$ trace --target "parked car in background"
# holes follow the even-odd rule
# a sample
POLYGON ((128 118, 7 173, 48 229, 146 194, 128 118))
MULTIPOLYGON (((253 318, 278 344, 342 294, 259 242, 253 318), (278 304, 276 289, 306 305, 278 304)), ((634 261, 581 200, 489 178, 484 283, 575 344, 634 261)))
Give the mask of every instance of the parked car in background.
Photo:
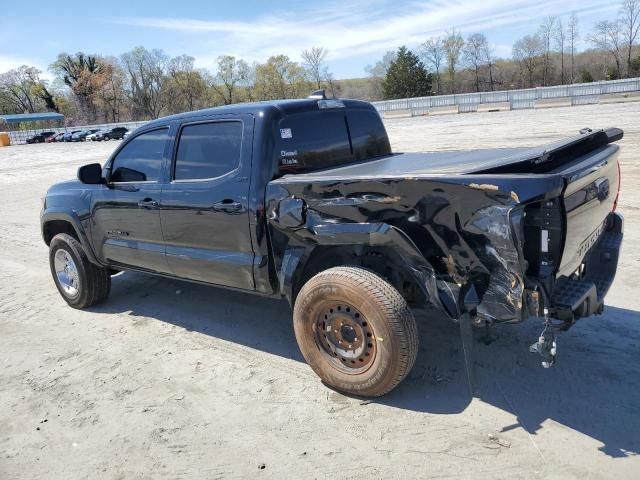
POLYGON ((114 128, 107 130, 103 133, 95 138, 96 141, 115 139, 123 139, 125 135, 129 130, 125 127, 114 127, 114 128))
POLYGON ((73 131, 66 132, 60 141, 68 142, 72 140, 71 139, 72 135, 73 135, 81 131, 82 130, 71 130, 73 131))
POLYGON ((60 132, 53 135, 47 137, 45 140, 46 143, 53 143, 55 142, 62 141, 62 139, 65 134, 65 132, 60 132))
POLYGON ((97 141, 97 138, 110 130, 106 129, 98 129, 98 130, 90 134, 86 137, 86 140, 97 141))
POLYGON ((123 139, 125 139, 129 137, 131 135, 132 131, 129 131, 125 132, 125 133, 123 137, 123 139))
POLYGON ((93 134, 99 131, 99 129, 86 129, 78 132, 72 135, 70 139, 71 142, 75 142, 86 141, 86 137, 91 134, 93 134))
POLYGON ((44 132, 41 132, 31 137, 27 138, 26 143, 30 144, 37 143, 43 143, 47 140, 46 139, 54 135, 55 135, 56 132, 52 131, 48 131, 44 132))

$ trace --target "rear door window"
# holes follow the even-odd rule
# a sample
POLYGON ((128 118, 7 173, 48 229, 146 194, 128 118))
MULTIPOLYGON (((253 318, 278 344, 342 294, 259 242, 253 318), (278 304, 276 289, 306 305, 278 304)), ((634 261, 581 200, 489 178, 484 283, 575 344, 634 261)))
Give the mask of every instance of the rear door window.
POLYGON ((243 124, 239 121, 219 121, 215 122, 186 125, 181 130, 175 162, 174 180, 199 180, 219 177, 234 170, 239 166, 243 133, 243 124))

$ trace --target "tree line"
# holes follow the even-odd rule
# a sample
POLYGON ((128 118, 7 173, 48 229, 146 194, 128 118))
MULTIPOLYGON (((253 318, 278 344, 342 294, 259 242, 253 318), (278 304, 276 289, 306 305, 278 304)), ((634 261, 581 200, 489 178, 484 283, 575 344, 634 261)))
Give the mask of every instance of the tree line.
POLYGON ((403 47, 395 51, 389 51, 373 66, 367 68, 375 97, 387 99, 432 95, 515 89, 630 78, 640 75, 640 49, 638 45, 640 26, 640 0, 622 0, 617 18, 598 22, 592 31, 581 37, 578 17, 574 12, 567 17, 549 16, 544 19, 535 32, 525 35, 513 44, 511 59, 498 58, 491 43, 483 33, 471 33, 465 38, 454 28, 442 36, 429 38, 413 51, 403 47), (585 51, 578 52, 578 44, 582 39, 588 47, 585 51))
POLYGON ((49 68, 56 79, 51 83, 42 79, 42 72, 31 66, 23 66, 0 75, 0 113, 27 113, 50 111, 62 112, 70 124, 148 120, 164 115, 237 102, 306 97, 312 89, 325 88, 330 95, 371 100, 536 87, 640 76, 640 0, 622 0, 617 18, 598 22, 592 31, 581 36, 578 15, 545 18, 535 31, 520 38, 513 44, 511 58, 499 58, 487 36, 479 32, 464 36, 454 28, 441 36, 428 38, 413 51, 405 47, 387 53, 374 65, 366 67, 367 78, 336 80, 326 64, 327 48, 315 47, 300 52, 301 61, 295 61, 285 55, 274 55, 262 63, 252 63, 229 55, 219 56, 213 70, 195 68, 195 58, 187 55, 171 57, 161 50, 138 47, 117 57, 101 56, 79 52, 75 54, 61 53, 49 68), (584 41, 588 48, 578 53, 579 41, 584 41))
POLYGON ((225 55, 217 59, 215 73, 195 67, 195 59, 187 54, 172 58, 161 50, 138 47, 116 58, 92 55, 81 52, 74 54, 61 53, 50 68, 56 79, 53 88, 41 79, 42 72, 33 67, 23 66, 0 75, 0 113, 30 113, 47 110, 64 113, 70 123, 118 122, 132 120, 148 120, 164 115, 213 106, 242 102, 306 96, 312 88, 327 84, 331 87, 334 81, 325 64, 327 49, 316 47, 302 52, 303 63, 293 61, 285 55, 272 56, 265 63, 249 65, 245 60, 225 55))

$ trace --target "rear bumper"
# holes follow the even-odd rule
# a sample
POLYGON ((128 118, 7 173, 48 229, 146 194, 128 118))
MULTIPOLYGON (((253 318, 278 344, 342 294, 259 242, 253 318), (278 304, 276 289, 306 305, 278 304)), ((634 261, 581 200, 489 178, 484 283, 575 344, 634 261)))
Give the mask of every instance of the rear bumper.
POLYGON ((573 322, 579 318, 601 313, 604 307, 604 299, 615 278, 623 235, 624 221, 622 215, 615 213, 610 213, 606 221, 606 228, 598 241, 587 253, 584 258, 580 276, 575 274, 571 277, 560 277, 556 282, 551 297, 551 312, 553 317, 569 322, 573 322))

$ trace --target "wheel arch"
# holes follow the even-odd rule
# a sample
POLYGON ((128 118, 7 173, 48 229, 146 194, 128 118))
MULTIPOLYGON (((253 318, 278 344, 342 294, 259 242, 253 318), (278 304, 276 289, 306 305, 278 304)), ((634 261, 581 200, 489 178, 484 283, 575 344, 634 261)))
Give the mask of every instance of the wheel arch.
POLYGON ((61 233, 66 233, 72 236, 80 242, 87 256, 91 262, 97 265, 102 265, 97 260, 86 233, 79 218, 74 213, 61 210, 55 210, 53 211, 46 211, 41 214, 41 222, 42 236, 46 245, 49 246, 54 236, 61 233))
POLYGON ((423 304, 428 301, 439 304, 433 268, 409 237, 398 228, 384 223, 377 224, 351 224, 341 232, 340 224, 324 229, 316 229, 313 242, 309 241, 303 246, 289 246, 285 250, 279 276, 281 292, 293 307, 297 294, 305 283, 317 273, 333 267, 349 265, 364 267, 376 273, 390 282, 410 304, 423 304))

